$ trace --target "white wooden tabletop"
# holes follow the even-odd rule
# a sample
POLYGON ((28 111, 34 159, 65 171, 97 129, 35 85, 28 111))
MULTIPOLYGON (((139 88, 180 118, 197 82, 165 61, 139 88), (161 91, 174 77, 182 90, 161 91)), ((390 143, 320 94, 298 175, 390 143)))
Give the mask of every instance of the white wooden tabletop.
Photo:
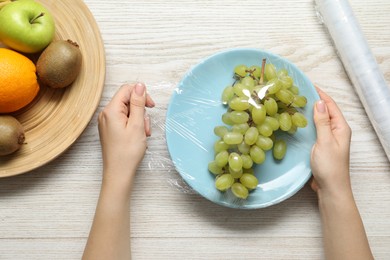
MULTIPOLYGON (((106 51, 106 81, 100 105, 88 127, 73 146, 54 161, 34 171, 21 175, 0 179, 0 259, 80 259, 88 236, 100 188, 102 166, 97 125, 97 114, 109 101, 120 85, 125 82, 144 81, 157 104, 155 110, 149 110, 153 121, 153 135, 149 140, 149 150, 139 170, 132 199, 131 220, 133 259, 323 259, 322 236, 316 196, 307 185, 290 199, 272 207, 256 210, 235 210, 213 204, 189 189, 182 183, 170 161, 165 142, 164 123, 166 111, 171 94, 185 72, 205 57, 227 48, 248 47, 267 49, 292 61, 312 80, 332 96, 340 106, 353 131, 351 151, 351 176, 354 194, 376 259, 390 259, 390 165, 358 97, 346 74, 328 35, 316 17, 313 0, 238 1, 232 0, 177 0, 169 1, 115 0, 109 1, 85 0, 100 28, 106 51)), ((386 80, 390 84, 390 0, 350 0, 351 4, 386 80)))

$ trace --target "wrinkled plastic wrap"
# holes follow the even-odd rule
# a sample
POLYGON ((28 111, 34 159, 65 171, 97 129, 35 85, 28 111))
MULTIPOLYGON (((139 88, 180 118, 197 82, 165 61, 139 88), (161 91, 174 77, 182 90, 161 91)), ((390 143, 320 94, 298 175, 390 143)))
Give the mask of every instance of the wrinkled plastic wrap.
POLYGON ((156 106, 152 109, 147 109, 147 113, 151 119, 152 136, 148 138, 148 148, 146 151, 145 157, 143 161, 147 169, 154 171, 159 170, 165 177, 164 179, 171 188, 178 190, 180 193, 193 194, 197 193, 189 186, 185 182, 178 172, 168 152, 166 141, 166 117, 167 107, 173 91, 177 91, 177 85, 171 82, 146 83, 151 96, 156 102, 156 106), (160 97, 157 101, 155 97, 160 97))
MULTIPOLYGON (((168 181, 181 191, 187 193, 197 193, 215 203, 232 208, 251 209, 270 206, 285 200, 292 196, 301 189, 311 176, 310 161, 310 152, 316 139, 314 123, 312 119, 314 103, 320 98, 309 79, 294 65, 283 58, 267 52, 255 49, 235 49, 223 51, 203 60, 197 65, 191 68, 174 90, 169 102, 165 119, 153 117, 164 131, 169 155, 168 159, 155 154, 148 154, 153 157, 151 161, 153 167, 165 168, 172 173, 177 171, 178 174, 171 174, 168 181), (214 144, 221 138, 214 134, 214 127, 221 125, 227 125, 222 120, 222 116, 230 108, 221 101, 222 93, 226 86, 234 84, 234 67, 241 64, 262 66, 262 62, 264 58, 270 63, 274 64, 278 70, 286 68, 299 90, 299 94, 307 98, 306 107, 296 109, 305 115, 309 124, 304 128, 300 128, 293 134, 278 132, 276 138, 283 138, 287 143, 287 154, 281 161, 273 159, 272 150, 266 151, 266 161, 253 167, 254 173, 259 181, 256 189, 250 192, 247 199, 239 199, 229 190, 222 192, 216 189, 215 180, 218 175, 208 171, 208 164, 215 159, 214 144)), ((254 107, 258 106, 255 99, 263 99, 267 89, 265 86, 255 97, 248 94, 249 103, 254 107)))
POLYGON ((374 56, 371 51, 348 1, 346 0, 315 0, 317 13, 320 20, 327 28, 337 50, 339 56, 357 93, 374 128, 388 158, 390 161, 390 89, 385 80, 383 75, 378 66, 374 56))

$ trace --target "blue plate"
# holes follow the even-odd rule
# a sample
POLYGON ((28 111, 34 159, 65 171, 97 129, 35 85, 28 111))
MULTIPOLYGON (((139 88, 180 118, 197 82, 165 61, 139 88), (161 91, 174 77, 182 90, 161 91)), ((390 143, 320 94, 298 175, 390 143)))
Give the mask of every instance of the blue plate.
POLYGON ((312 119, 313 113, 312 109, 315 102, 319 97, 314 87, 307 77, 294 65, 285 59, 269 52, 257 49, 232 49, 215 54, 207 58, 191 69, 184 77, 176 89, 170 101, 167 113, 166 124, 166 138, 169 152, 172 160, 178 172, 188 185, 205 198, 220 205, 235 208, 252 209, 268 207, 287 199, 301 189, 311 176, 310 161, 311 149, 316 139, 315 127, 312 119), (286 68, 294 79, 294 83, 300 88, 300 94, 306 96, 308 102, 303 112, 308 120, 308 126, 297 131, 292 137, 287 136, 288 149, 285 158, 280 161, 274 161, 271 150, 266 153, 267 157, 264 163, 255 167, 255 173, 259 181, 258 187, 250 193, 246 200, 238 199, 229 191, 220 193, 215 187, 215 176, 208 171, 208 163, 214 159, 213 144, 219 139, 212 133, 215 126, 222 125, 221 116, 227 109, 221 102, 221 95, 224 88, 234 82, 233 75, 234 66, 241 64, 261 66, 262 58, 275 65, 277 69, 286 68))

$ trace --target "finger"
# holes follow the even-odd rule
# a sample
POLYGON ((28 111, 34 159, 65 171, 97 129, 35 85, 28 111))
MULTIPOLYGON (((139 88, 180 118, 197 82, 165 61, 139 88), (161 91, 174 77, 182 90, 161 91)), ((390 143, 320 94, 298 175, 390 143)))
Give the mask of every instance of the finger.
POLYGON ((118 105, 119 104, 123 104, 128 105, 130 101, 131 93, 134 87, 134 84, 123 84, 116 93, 111 100, 109 104, 114 104, 118 105))
POLYGON ((331 128, 331 123, 328 111, 327 106, 324 100, 320 100, 315 103, 314 108, 314 122, 316 127, 317 135, 317 140, 319 141, 323 141, 327 142, 331 140, 333 136, 331 128))
POLYGON ((313 191, 317 193, 319 188, 317 183, 313 177, 311 177, 310 183, 310 187, 311 187, 313 191))
MULTIPOLYGON (((119 89, 115 94, 111 100, 104 109, 103 111, 106 116, 114 118, 120 118, 127 119, 127 118, 129 111, 129 107, 131 92, 131 91, 133 87, 132 85, 125 84, 127 85, 122 85, 119 89)), ((123 121, 126 122, 127 120, 123 121)))
POLYGON ((339 135, 342 140, 347 140, 350 138, 345 138, 348 134, 350 137, 350 128, 340 109, 333 99, 328 95, 320 89, 317 86, 317 90, 319 94, 321 99, 325 102, 328 109, 329 116, 331 125, 331 129, 336 139, 339 139, 339 135))
POLYGON ((317 90, 319 94, 321 99, 325 101, 328 108, 330 118, 336 120, 336 122, 341 122, 339 123, 347 124, 347 123, 341 111, 338 106, 332 98, 323 91, 317 87, 317 90))
POLYGON ((146 89, 144 84, 142 83, 137 83, 134 87, 132 93, 131 92, 130 105, 130 117, 129 115, 130 120, 128 121, 142 122, 142 125, 144 125, 145 108, 146 100, 146 89))
MULTIPOLYGON (((117 103, 123 101, 127 101, 129 105, 130 96, 132 91, 132 90, 137 83, 135 83, 127 84, 129 83, 122 85, 120 89, 118 91, 114 96, 112 100, 117 103), (127 95, 125 99, 125 100, 122 99, 121 101, 120 96, 122 95, 118 95, 123 91, 128 91, 127 95), (123 89, 127 89, 128 90, 123 90, 123 89), (115 100, 118 99, 120 100, 115 100)), ((155 103, 149 94, 147 94, 146 97, 146 106, 151 108, 155 106, 155 103)))
POLYGON ((147 94, 146 97, 146 106, 150 108, 153 108, 155 105, 155 103, 149 94, 147 94))
POLYGON ((147 114, 144 119, 145 127, 145 132, 146 136, 149 136, 147 137, 151 136, 151 129, 150 118, 147 114))

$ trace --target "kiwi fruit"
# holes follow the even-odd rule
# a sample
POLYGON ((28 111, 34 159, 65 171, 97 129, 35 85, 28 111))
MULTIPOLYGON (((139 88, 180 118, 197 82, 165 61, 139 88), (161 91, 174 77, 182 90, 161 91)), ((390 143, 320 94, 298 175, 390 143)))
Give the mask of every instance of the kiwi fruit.
POLYGON ((68 86, 72 84, 77 77, 81 69, 82 59, 82 55, 80 50, 78 44, 70 40, 57 40, 50 43, 48 47, 43 51, 39 57, 36 65, 37 73, 38 78, 41 83, 52 88, 63 88, 68 86))
POLYGON ((7 115, 0 115, 0 156, 8 155, 18 150, 24 144, 25 140, 25 136, 23 127, 17 119, 11 116, 7 115))

